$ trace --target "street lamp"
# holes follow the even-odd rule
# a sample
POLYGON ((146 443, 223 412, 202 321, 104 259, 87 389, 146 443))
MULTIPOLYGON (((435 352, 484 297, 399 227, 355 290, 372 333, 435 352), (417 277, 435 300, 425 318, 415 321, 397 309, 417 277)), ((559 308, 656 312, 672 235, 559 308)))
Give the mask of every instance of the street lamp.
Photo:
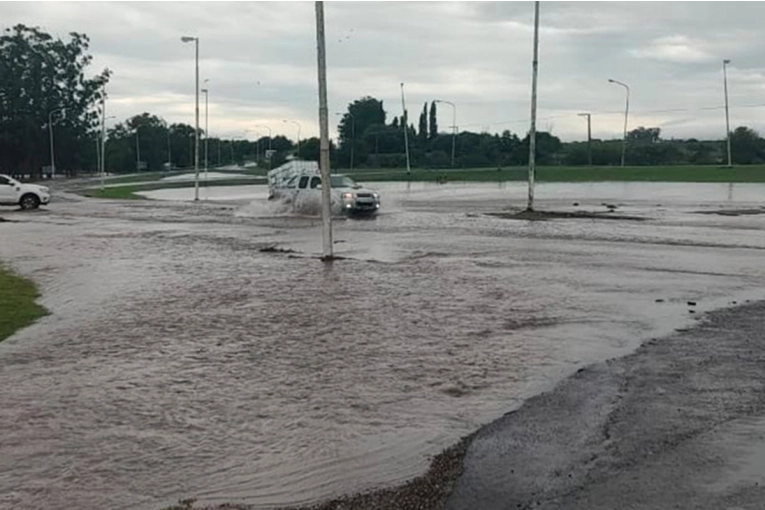
POLYGON ((621 167, 624 167, 625 163, 625 156, 626 146, 627 132, 628 118, 629 104, 630 90, 629 86, 624 83, 617 81, 618 80, 609 79, 608 82, 620 85, 624 87, 626 91, 626 98, 625 115, 623 137, 622 149, 621 162, 621 167))
POLYGON ((181 41, 185 43, 191 42, 195 42, 195 152, 194 156, 195 168, 195 201, 199 201, 199 37, 182 36, 181 41))
MULTIPOLYGON (((208 141, 209 137, 208 128, 208 97, 209 91, 206 87, 201 90, 205 95, 205 163, 204 167, 205 171, 205 181, 207 181, 208 175, 208 141)), ((207 83, 210 79, 205 79, 203 83, 207 83)))
POLYGON ((579 113, 578 116, 587 117, 587 130, 588 152, 588 165, 592 167, 592 158, 591 135, 591 113, 579 113))
POLYGON ((139 135, 139 125, 136 125, 135 129, 136 143, 136 170, 138 174, 140 171, 140 156, 139 135))
POLYGON ((433 102, 438 103, 442 103, 449 104, 453 109, 452 140, 451 163, 451 167, 454 167, 455 159, 455 148, 456 128, 457 130, 456 123, 456 106, 453 102, 442 100, 437 99, 433 102))
POLYGON ((168 171, 172 171, 172 156, 171 139, 172 127, 168 122, 167 125, 167 138, 168 160, 167 162, 168 166, 168 171))
POLYGON ((55 156, 54 145, 53 122, 52 117, 54 113, 60 112, 64 112, 67 108, 63 107, 61 108, 55 109, 49 112, 49 131, 50 135, 51 169, 51 178, 55 178, 55 156))
POLYGON ((298 126, 297 139, 297 154, 298 160, 300 157, 300 137, 301 125, 298 121, 294 120, 289 120, 285 119, 281 122, 288 123, 293 123, 297 125, 298 126))
MULTIPOLYGON (((354 157, 355 135, 355 117, 350 111, 346 113, 351 117, 352 121, 352 138, 351 143, 350 164, 350 172, 354 171, 353 170, 354 157)), ((342 116, 345 115, 340 112, 336 112, 335 115, 342 116)))
POLYGON ((731 63, 731 60, 725 59, 723 62, 724 84, 725 104, 726 128, 727 150, 727 155, 728 167, 732 167, 731 144, 730 136, 729 113, 728 99, 727 82, 727 65, 731 63))
POLYGON ((270 127, 265 125, 256 125, 253 127, 258 127, 262 128, 267 129, 269 134, 268 135, 269 139, 268 144, 269 157, 267 158, 268 160, 268 168, 270 171, 271 167, 271 156, 272 144, 271 146, 272 140, 272 131, 270 127))
POLYGON ((411 174, 410 156, 409 152, 408 137, 408 113, 405 104, 404 84, 402 81, 400 84, 401 93, 402 109, 402 114, 404 133, 405 148, 407 171, 407 177, 409 178, 411 174))

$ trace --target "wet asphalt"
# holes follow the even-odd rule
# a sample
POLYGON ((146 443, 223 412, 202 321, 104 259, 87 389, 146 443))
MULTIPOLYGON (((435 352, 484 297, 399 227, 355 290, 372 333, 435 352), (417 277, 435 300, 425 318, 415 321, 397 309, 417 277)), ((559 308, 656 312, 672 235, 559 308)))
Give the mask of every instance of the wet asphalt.
POLYGON ((291 214, 257 195, 204 203, 87 201, 61 192, 50 208, 30 213, 0 209, 0 258, 39 284, 51 315, 0 344, 0 504, 16 508, 158 508, 190 495, 205 503, 240 501, 258 508, 312 503, 343 494, 399 484, 425 472, 433 455, 586 365, 634 351, 643 341, 688 325, 703 311, 762 297, 765 215, 734 213, 761 210, 762 185, 626 186, 620 184, 539 186, 539 208, 603 213, 613 204, 618 212, 644 221, 571 218, 536 221, 486 215, 524 204, 521 185, 382 185, 384 213, 372 220, 337 220, 335 227, 336 252, 345 258, 327 266, 317 260, 321 247, 319 221, 291 214))

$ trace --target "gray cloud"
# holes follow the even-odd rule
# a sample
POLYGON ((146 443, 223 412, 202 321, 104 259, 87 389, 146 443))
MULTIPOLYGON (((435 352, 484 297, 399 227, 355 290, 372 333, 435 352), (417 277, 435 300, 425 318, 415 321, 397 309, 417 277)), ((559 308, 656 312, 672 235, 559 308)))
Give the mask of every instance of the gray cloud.
MULTIPOLYGON (((148 110, 173 122, 193 123, 194 62, 192 45, 180 43, 181 34, 200 37, 201 78, 210 78, 210 131, 223 136, 243 135, 245 129, 261 123, 294 138, 297 129, 281 119, 297 119, 302 125, 302 137, 318 134, 314 6, 312 2, 166 2, 72 3, 4 2, 0 4, 0 18, 5 28, 20 23, 35 25, 61 38, 73 30, 90 36, 94 74, 106 66, 114 71, 107 109, 119 119, 148 110)), ((723 111, 711 109, 723 105, 721 59, 730 57, 729 81, 732 123, 762 129, 761 114, 765 108, 752 106, 765 102, 765 58, 760 51, 765 39, 758 26, 765 12, 761 3, 669 2, 543 2, 541 6, 539 124, 565 139, 582 139, 585 131, 579 111, 593 111, 593 136, 614 137, 621 131, 624 90, 606 82, 611 77, 630 84, 632 92, 630 125, 661 126, 666 137, 723 137, 723 111)), ((325 3, 330 111, 341 111, 353 100, 369 94, 383 100, 389 117, 401 115, 399 82, 405 82, 410 117, 415 120, 424 102, 439 98, 456 102, 461 129, 524 132, 528 129, 533 13, 532 2, 331 2, 325 3)), ((449 107, 439 110, 441 126, 452 123, 449 107)))

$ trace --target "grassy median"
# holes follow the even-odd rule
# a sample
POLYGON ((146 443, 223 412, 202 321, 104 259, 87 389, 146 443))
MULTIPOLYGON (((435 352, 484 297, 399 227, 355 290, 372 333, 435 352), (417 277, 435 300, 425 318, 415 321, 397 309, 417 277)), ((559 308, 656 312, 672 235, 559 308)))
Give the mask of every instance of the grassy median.
POLYGON ((0 265, 0 341, 9 337, 16 331, 31 324, 37 319, 49 313, 43 307, 36 303, 39 294, 35 286, 31 281, 16 275, 0 265))
MULTIPOLYGON (((665 166, 617 167, 584 167, 542 166, 537 168, 536 179, 540 182, 606 182, 613 181, 665 182, 765 182, 765 165, 753 165, 729 168, 716 166, 665 166)), ((360 182, 403 181, 410 180, 414 182, 430 181, 437 182, 486 182, 525 181, 528 177, 528 167, 488 168, 460 169, 413 169, 408 176, 405 169, 360 169, 349 172, 338 168, 338 173, 343 173, 360 182)))
MULTIPOLYGON (((194 181, 183 181, 181 182, 163 182, 136 184, 127 184, 119 186, 106 187, 102 190, 99 188, 89 188, 78 192, 85 196, 95 198, 124 199, 144 199, 145 197, 135 194, 138 192, 162 189, 194 188, 194 181)), ((200 180, 200 188, 210 187, 227 186, 262 184, 266 183, 265 178, 248 175, 235 175, 230 179, 220 179, 212 180, 205 182, 200 180)))

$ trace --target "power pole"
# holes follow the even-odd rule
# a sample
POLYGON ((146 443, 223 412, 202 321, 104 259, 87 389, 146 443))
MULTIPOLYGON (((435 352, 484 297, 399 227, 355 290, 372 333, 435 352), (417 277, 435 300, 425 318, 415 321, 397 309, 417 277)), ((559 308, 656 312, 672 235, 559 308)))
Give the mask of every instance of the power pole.
POLYGON ((580 113, 579 116, 586 117, 587 121, 587 130, 588 152, 588 166, 592 166, 592 157, 591 134, 591 113, 580 113))
POLYGON ((101 187, 102 192, 105 187, 105 145, 106 141, 105 136, 105 98, 106 94, 105 89, 105 82, 102 86, 101 111, 101 143, 100 150, 101 154, 100 161, 101 187))
POLYGON ((408 117, 405 105, 404 89, 404 85, 403 81, 400 85, 401 89, 401 93, 403 114, 402 119, 403 119, 404 129, 405 148, 406 154, 407 176, 410 176, 411 172, 408 139, 408 117))
POLYGON ((533 211, 535 176, 536 121, 537 101, 537 85, 538 63, 538 40, 539 18, 539 1, 535 1, 534 36, 532 70, 532 87, 531 110, 531 125, 529 135, 529 160, 528 183, 528 200, 527 211, 533 211))
POLYGON ((727 160, 727 166, 732 168, 732 161, 731 144, 730 135, 729 112, 728 100, 727 79, 727 71, 726 66, 732 62, 728 59, 723 60, 724 82, 725 105, 726 127, 727 160))
POLYGON ((316 25, 318 72, 320 140, 320 167, 322 183, 322 202, 323 260, 331 262, 333 255, 333 249, 331 215, 331 192, 330 173, 328 113, 327 100, 326 65, 326 58, 323 1, 315 1, 316 25))

